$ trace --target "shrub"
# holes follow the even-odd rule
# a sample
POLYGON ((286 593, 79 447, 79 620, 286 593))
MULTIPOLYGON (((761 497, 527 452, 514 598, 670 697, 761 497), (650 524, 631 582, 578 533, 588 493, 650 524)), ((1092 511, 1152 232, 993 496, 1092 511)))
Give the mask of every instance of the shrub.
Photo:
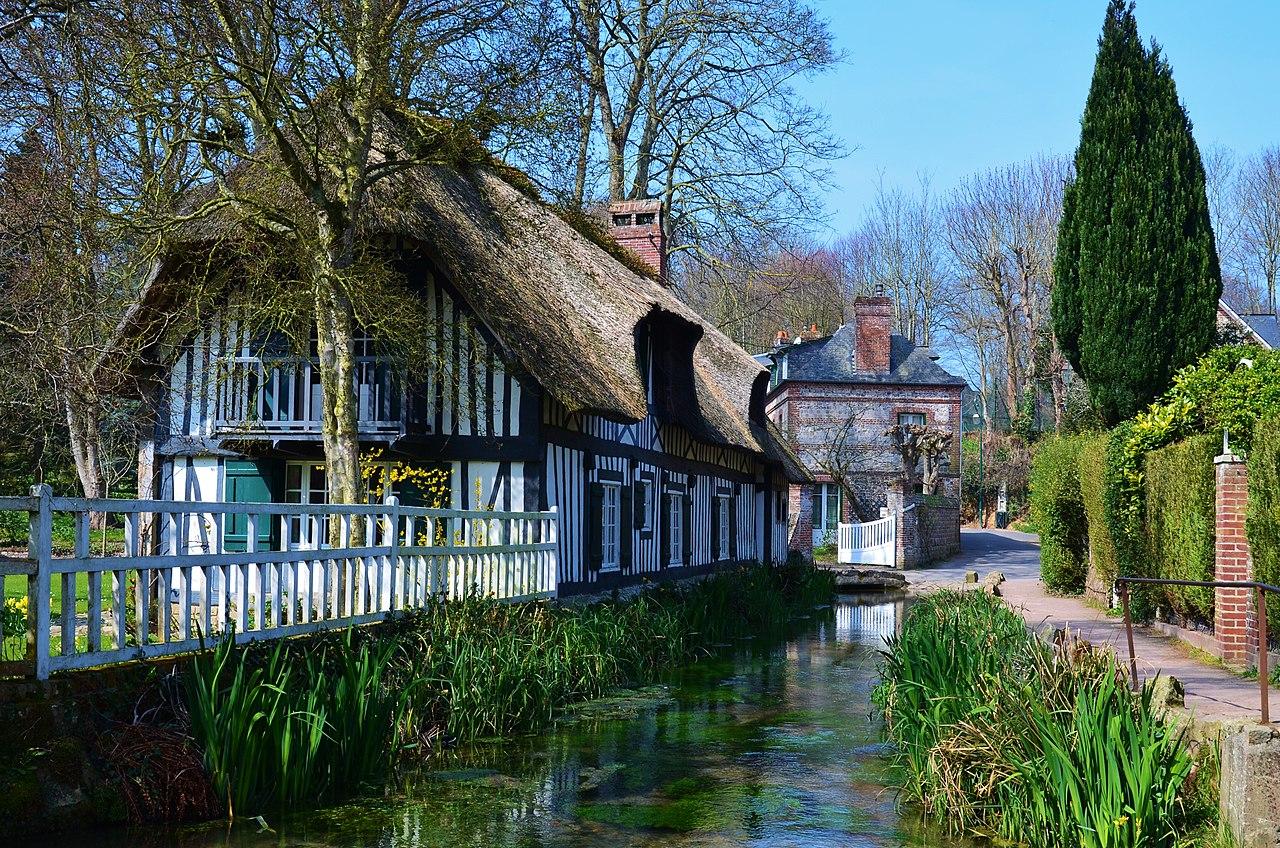
POLYGON ((1041 576, 1048 589, 1060 592, 1079 593, 1084 590, 1088 563, 1088 526, 1081 494, 1079 467, 1079 454, 1086 441, 1082 436, 1048 437, 1039 442, 1033 456, 1029 483, 1031 518, 1040 536, 1041 554, 1041 576))
POLYGON ((872 697, 885 714, 888 735, 897 747, 906 795, 922 804, 927 814, 956 831, 969 831, 1039 848, 1166 848, 1205 823, 1188 782, 1194 761, 1182 733, 1164 721, 1152 701, 1150 688, 1131 693, 1112 654, 1069 643, 1052 648, 1027 631, 1021 618, 1000 601, 982 593, 941 592, 921 599, 907 610, 901 634, 888 640, 881 682, 872 697))
POLYGON ((1106 518, 1105 499, 1107 449, 1110 435, 1103 433, 1089 438, 1082 447, 1078 458, 1081 495, 1087 520, 1088 546, 1088 556, 1100 588, 1109 589, 1118 574, 1117 555, 1106 518))
MULTIPOLYGON (((1215 572, 1215 484, 1213 459, 1221 445, 1213 435, 1199 435, 1151 452, 1146 457, 1145 482, 1146 519, 1145 524, 1147 548, 1150 552, 1152 573, 1159 577, 1192 580, 1212 580, 1215 572)), ((1161 594, 1172 609, 1182 616, 1208 623, 1213 621, 1214 591, 1207 588, 1169 586, 1162 589, 1161 594)))
MULTIPOLYGON (((1249 495, 1246 518, 1246 528, 1253 564, 1254 579, 1274 585, 1280 584, 1280 414, 1259 422, 1253 438, 1253 449, 1248 457, 1249 495)), ((1280 598, 1273 593, 1267 593, 1269 631, 1274 635, 1280 634, 1280 598)))

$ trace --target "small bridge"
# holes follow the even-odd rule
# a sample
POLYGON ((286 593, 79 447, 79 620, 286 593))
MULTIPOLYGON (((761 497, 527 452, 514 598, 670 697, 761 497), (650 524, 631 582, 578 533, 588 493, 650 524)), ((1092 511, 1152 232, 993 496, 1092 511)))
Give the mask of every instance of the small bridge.
POLYGON ((852 524, 839 524, 837 530, 838 562, 842 564, 861 564, 894 566, 896 550, 896 516, 890 515, 875 521, 852 524))

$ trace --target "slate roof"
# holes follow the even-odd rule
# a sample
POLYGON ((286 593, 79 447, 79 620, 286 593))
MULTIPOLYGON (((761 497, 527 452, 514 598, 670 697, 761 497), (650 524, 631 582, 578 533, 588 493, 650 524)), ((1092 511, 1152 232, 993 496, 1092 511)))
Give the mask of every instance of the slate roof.
POLYGON ((1265 344, 1268 348, 1275 349, 1280 348, 1280 319, 1274 314, 1240 314, 1240 318, 1265 344))
POLYGON ((965 386, 965 380, 948 372, 929 356, 928 349, 916 346, 904 337, 896 334, 890 337, 890 371, 883 373, 860 372, 854 368, 856 344, 854 324, 843 324, 833 335, 791 345, 774 356, 781 356, 784 352, 787 359, 786 381, 955 386, 965 386))

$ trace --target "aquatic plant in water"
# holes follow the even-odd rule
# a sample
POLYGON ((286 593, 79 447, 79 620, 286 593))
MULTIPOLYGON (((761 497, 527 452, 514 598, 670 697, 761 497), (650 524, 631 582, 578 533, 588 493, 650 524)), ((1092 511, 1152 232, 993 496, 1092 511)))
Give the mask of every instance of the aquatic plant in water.
POLYGON ((614 601, 574 607, 544 603, 506 604, 477 597, 448 602, 435 600, 423 608, 380 625, 332 637, 277 643, 270 648, 245 648, 226 643, 194 660, 186 688, 193 734, 204 753, 204 763, 230 815, 333 800, 381 779, 399 756, 453 742, 532 731, 546 725, 569 704, 597 698, 618 687, 648 682, 664 669, 689 661, 740 635, 774 637, 796 615, 830 599, 834 586, 830 573, 795 563, 782 567, 746 566, 680 587, 658 587, 632 601, 614 601))
POLYGON ((1052 647, 1027 631, 1022 619, 997 599, 980 593, 941 592, 920 600, 908 610, 901 634, 888 640, 881 681, 872 698, 885 714, 888 735, 896 745, 905 796, 922 804, 927 814, 952 828, 1050 848, 1131 848, 1174 845, 1182 835, 1205 824, 1204 806, 1186 793, 1195 758, 1182 732, 1168 723, 1153 705, 1149 690, 1131 693, 1113 657, 1070 642, 1052 647))

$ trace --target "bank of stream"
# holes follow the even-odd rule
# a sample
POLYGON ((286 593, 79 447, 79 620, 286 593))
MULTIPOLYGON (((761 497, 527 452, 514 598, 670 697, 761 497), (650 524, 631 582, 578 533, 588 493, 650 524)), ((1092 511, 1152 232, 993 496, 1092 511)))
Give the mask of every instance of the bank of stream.
POLYGON ((76 834, 76 844, 88 848, 167 846, 260 848, 284 846, 414 848, 421 846, 956 846, 897 804, 879 718, 870 702, 883 635, 892 632, 902 613, 902 598, 850 595, 799 623, 785 641, 761 647, 750 640, 668 675, 663 683, 584 706, 554 727, 526 739, 476 743, 433 759, 429 768, 409 771, 378 797, 363 797, 338 807, 261 820, 173 829, 146 828, 76 834))

